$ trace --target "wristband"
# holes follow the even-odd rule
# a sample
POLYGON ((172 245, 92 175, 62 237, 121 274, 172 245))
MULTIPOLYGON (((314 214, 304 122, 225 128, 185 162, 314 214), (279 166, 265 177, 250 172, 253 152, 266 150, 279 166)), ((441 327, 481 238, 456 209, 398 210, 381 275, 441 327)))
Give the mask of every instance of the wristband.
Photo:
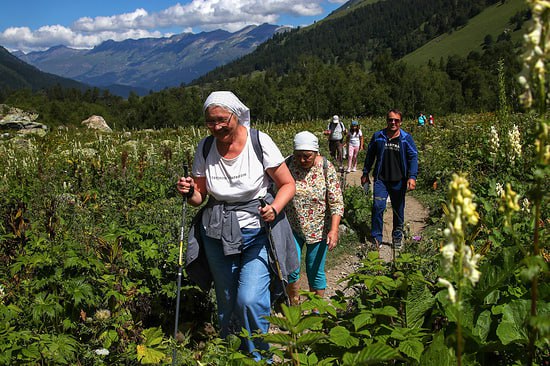
POLYGON ((273 212, 275 217, 277 217, 278 213, 276 209, 272 206, 271 207, 271 208, 273 212))

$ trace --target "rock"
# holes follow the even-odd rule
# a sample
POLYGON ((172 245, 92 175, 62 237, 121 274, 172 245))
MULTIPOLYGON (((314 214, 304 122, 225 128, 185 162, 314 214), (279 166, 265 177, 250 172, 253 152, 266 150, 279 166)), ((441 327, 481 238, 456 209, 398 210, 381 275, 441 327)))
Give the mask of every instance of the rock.
POLYGON ((31 134, 36 135, 42 137, 46 135, 47 134, 47 130, 46 129, 38 128, 32 128, 28 129, 24 129, 18 130, 18 134, 21 134, 26 135, 31 134))
POLYGON ((92 115, 91 117, 83 121, 82 120, 82 124, 86 126, 87 128, 92 129, 98 130, 102 132, 112 132, 112 130, 107 124, 103 117, 95 115, 92 115))
POLYGON ((7 110, 7 114, 0 116, 0 130, 15 130, 19 134, 37 134, 41 136, 45 135, 48 129, 46 125, 36 122, 35 122, 39 115, 35 113, 29 113, 17 108, 8 108, 3 105, 3 110, 7 110))

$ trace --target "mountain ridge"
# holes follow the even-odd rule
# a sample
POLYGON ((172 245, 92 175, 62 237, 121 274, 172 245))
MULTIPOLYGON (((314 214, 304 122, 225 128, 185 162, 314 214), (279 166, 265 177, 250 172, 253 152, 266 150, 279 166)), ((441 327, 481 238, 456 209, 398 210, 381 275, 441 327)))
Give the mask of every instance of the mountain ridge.
POLYGON ((142 91, 149 90, 157 91, 169 87, 173 87, 188 83, 207 72, 251 52, 255 48, 276 33, 286 31, 289 27, 267 24, 257 26, 251 25, 233 33, 222 30, 215 30, 210 32, 184 33, 162 38, 129 39, 121 41, 108 40, 89 50, 74 49, 63 46, 56 46, 44 51, 37 51, 26 54, 16 53, 19 58, 43 71, 73 79, 98 87, 107 87, 114 84, 142 91))

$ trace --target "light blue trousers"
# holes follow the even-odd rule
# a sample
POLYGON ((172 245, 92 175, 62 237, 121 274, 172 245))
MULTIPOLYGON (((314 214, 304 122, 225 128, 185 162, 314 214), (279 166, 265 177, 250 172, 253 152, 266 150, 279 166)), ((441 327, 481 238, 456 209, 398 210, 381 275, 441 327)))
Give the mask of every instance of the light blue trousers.
MULTIPOLYGON (((230 334, 238 334, 243 327, 251 334, 259 332, 263 334, 267 333, 270 324, 264 317, 270 315, 270 275, 268 263, 268 237, 263 229, 242 229, 243 247, 241 254, 224 256, 221 240, 209 238, 205 235, 204 228, 201 232, 205 251, 213 278, 216 295, 221 336, 225 337, 230 334)), ((255 359, 259 359, 261 355, 253 350, 268 350, 270 345, 260 339, 252 340, 242 339, 241 348, 245 351, 252 353, 255 359)))

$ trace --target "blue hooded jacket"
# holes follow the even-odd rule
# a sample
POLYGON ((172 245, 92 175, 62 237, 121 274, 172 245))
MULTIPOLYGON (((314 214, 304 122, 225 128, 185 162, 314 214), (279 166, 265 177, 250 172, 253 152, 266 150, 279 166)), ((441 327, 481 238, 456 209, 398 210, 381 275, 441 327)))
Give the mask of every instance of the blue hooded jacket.
MULTIPOLYGON (((381 171, 382 162, 386 143, 389 139, 384 128, 374 133, 369 143, 363 169, 363 175, 367 177, 376 159, 376 162, 373 174, 374 180, 377 180, 381 171)), ((418 151, 411 135, 400 128, 400 134, 399 138, 402 166, 405 179, 414 179, 416 180, 418 172, 418 151)))

